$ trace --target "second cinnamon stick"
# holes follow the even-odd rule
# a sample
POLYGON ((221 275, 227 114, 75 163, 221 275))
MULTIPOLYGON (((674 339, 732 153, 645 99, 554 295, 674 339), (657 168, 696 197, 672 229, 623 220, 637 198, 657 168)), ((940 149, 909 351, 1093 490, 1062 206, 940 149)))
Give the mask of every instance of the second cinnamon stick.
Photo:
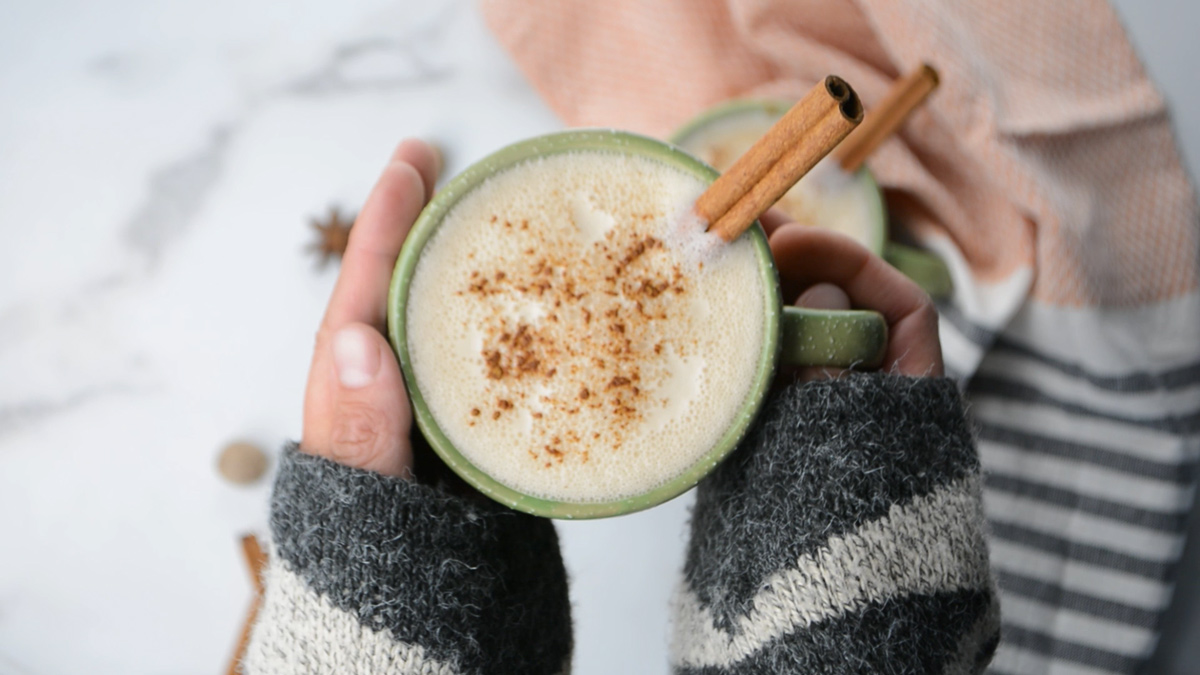
POLYGON ((902 124, 907 118, 939 85, 939 76, 936 70, 927 64, 923 64, 894 84, 882 100, 866 114, 864 122, 838 147, 835 156, 842 168, 847 172, 857 171, 874 150, 902 124))

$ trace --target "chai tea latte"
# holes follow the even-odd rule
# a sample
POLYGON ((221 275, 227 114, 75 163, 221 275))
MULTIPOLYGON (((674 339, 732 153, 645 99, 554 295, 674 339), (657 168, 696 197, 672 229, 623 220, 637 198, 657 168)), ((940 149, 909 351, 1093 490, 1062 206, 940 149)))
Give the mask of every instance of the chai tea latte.
POLYGON ((677 477, 710 450, 734 422, 752 391, 764 338, 764 287, 754 245, 744 237, 725 247, 717 257, 698 257, 679 247, 681 217, 707 185, 689 172, 647 158, 602 151, 580 151, 527 161, 492 177, 456 204, 424 247, 410 284, 406 319, 412 373, 437 424, 462 455, 485 473, 520 493, 565 502, 609 501, 643 493, 677 477))

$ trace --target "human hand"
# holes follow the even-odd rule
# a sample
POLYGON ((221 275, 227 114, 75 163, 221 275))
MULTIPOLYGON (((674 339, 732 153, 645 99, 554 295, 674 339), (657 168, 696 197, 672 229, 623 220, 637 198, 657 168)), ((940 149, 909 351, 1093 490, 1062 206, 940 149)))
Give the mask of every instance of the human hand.
MULTIPOLYGON (((849 237, 822 229, 792 222, 772 208, 759 220, 768 234, 770 246, 780 277, 785 300, 794 298, 797 306, 821 309, 868 309, 881 312, 888 326, 890 337, 881 370, 913 376, 941 376, 944 371, 938 331, 937 312, 929 296, 914 282, 849 237)), ((806 373, 836 374, 825 369, 808 369, 806 373)))
POLYGON ((396 258, 413 223, 431 196, 442 162, 436 149, 421 141, 408 139, 396 148, 353 226, 338 279, 317 335, 305 396, 300 450, 350 466, 399 477, 411 476, 413 459, 409 435, 412 425, 411 409, 398 363, 386 337, 386 301, 396 258))

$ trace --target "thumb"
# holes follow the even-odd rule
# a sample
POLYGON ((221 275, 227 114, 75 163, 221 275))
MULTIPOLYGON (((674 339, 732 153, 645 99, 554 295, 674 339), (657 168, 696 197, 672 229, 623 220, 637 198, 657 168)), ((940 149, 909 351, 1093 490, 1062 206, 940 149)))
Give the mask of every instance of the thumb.
POLYGON ((350 323, 339 329, 329 342, 335 378, 329 380, 331 409, 327 454, 330 459, 349 466, 375 471, 386 475, 406 477, 411 474, 412 458, 409 436, 412 420, 408 399, 397 361, 387 341, 377 330, 363 323, 350 323))

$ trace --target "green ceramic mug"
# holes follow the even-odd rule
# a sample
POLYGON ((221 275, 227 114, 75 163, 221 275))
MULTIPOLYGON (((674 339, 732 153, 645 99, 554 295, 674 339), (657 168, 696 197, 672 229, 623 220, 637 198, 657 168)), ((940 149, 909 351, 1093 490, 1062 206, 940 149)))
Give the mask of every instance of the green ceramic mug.
POLYGON ((526 494, 490 476, 466 458, 449 438, 423 393, 423 383, 415 376, 410 349, 409 307, 411 283, 424 249, 449 212, 466 196, 499 173, 529 161, 564 153, 600 152, 642 156, 710 184, 718 175, 713 169, 678 148, 652 138, 608 130, 576 130, 542 136, 511 145, 483 159, 448 182, 422 212, 410 232, 396 264, 388 300, 389 336, 400 362, 418 427, 444 462, 478 491, 512 508, 547 518, 597 518, 635 512, 666 501, 691 488, 734 448, 754 420, 779 364, 841 367, 855 365, 871 367, 880 365, 887 345, 887 326, 880 314, 867 311, 823 311, 784 307, 780 297, 778 278, 763 231, 757 224, 743 235, 751 239, 763 295, 746 301, 763 304, 763 340, 757 351, 753 382, 747 395, 737 405, 733 419, 715 444, 693 454, 698 458, 683 471, 641 493, 617 499, 584 502, 547 499, 526 494))
MULTIPOLYGON (((866 227, 848 234, 919 284, 933 299, 950 296, 953 287, 949 271, 941 259, 920 249, 888 240, 888 216, 881 189, 870 171, 864 166, 848 178, 853 182, 848 188, 855 190, 865 213, 866 227)), ((747 148, 792 107, 793 102, 780 99, 739 99, 717 105, 701 113, 674 132, 670 139, 672 143, 720 168, 732 162, 736 157, 715 157, 707 139, 713 136, 729 138, 739 150, 747 148)), ((779 203, 788 212, 787 195, 779 203)))

